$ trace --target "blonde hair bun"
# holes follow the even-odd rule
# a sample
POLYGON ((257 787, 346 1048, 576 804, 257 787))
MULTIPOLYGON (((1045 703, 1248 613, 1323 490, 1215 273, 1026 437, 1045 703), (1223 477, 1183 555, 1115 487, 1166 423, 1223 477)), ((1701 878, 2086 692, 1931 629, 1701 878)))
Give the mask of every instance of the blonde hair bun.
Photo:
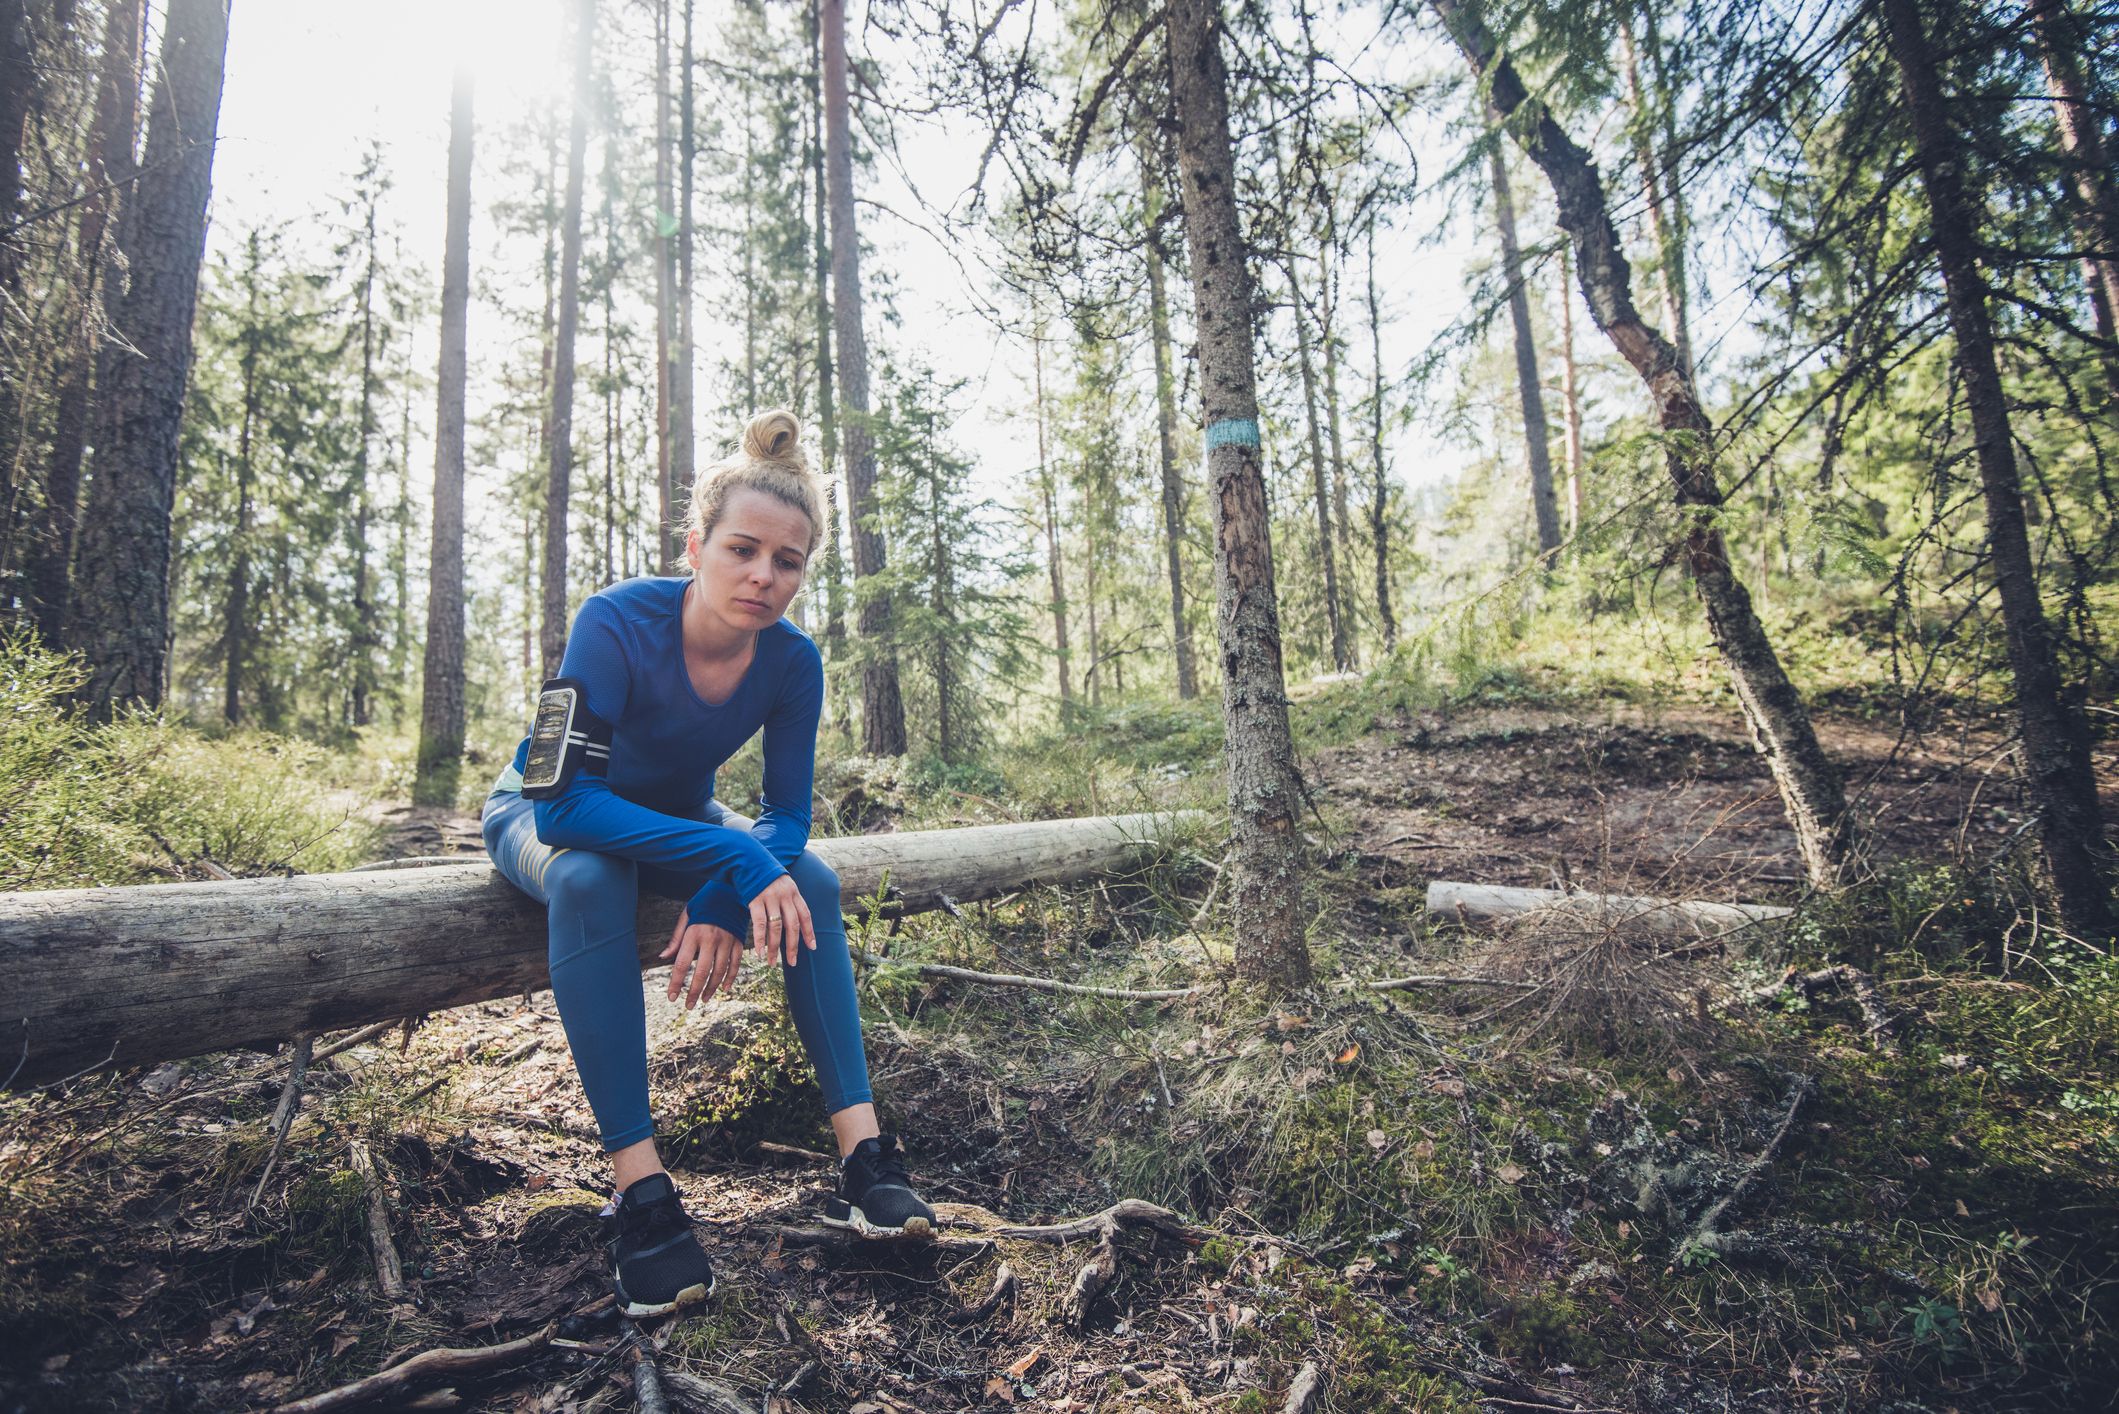
POLYGON ((786 409, 774 409, 753 416, 744 428, 739 451, 721 461, 702 468, 696 476, 687 528, 704 540, 715 527, 732 492, 744 489, 760 491, 807 515, 811 528, 808 550, 813 554, 826 525, 823 486, 810 464, 802 443, 802 427, 797 417, 786 409))
POLYGON ((775 409, 755 415, 746 426, 742 440, 742 453, 754 460, 785 465, 807 471, 808 460, 801 443, 802 426, 793 413, 784 409, 775 409))

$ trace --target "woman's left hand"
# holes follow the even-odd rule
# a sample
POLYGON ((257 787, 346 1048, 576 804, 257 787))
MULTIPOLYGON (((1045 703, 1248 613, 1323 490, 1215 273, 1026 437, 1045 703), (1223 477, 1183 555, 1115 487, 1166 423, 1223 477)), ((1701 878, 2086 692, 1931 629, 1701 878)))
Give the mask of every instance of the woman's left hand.
POLYGON ((760 961, 782 960, 788 966, 794 966, 804 946, 812 950, 817 946, 811 913, 792 877, 784 873, 749 902, 752 946, 758 951, 760 961))

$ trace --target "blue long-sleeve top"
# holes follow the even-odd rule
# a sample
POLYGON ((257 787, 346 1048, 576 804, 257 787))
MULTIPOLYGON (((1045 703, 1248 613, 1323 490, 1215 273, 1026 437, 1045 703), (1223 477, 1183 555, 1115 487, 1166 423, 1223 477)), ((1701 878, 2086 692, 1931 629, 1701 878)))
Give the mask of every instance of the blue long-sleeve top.
MULTIPOLYGON (((577 774, 561 795, 535 802, 536 835, 547 845, 596 851, 711 877, 687 905, 691 922, 715 924, 741 936, 749 924, 748 904, 801 854, 809 841, 815 742, 824 688, 821 655, 807 633, 782 619, 759 632, 752 663, 730 697, 716 704, 698 695, 685 664, 681 612, 690 577, 646 577, 613 585, 588 599, 574 619, 560 674, 583 683, 588 709, 614 726, 608 775, 577 774), (692 819, 712 797, 716 770, 763 727, 763 808, 749 833, 692 819)), ((518 773, 527 761, 527 736, 514 757, 518 773)))

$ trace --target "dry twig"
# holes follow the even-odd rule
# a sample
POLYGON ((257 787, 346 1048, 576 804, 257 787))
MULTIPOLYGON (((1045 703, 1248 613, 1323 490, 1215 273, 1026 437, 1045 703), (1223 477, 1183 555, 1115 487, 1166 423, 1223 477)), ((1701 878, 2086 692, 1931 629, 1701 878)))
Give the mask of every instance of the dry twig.
POLYGON ((976 1304, 952 1313, 946 1318, 951 1324, 968 1325, 988 1319, 1013 1299, 1018 1289, 1018 1278, 1011 1265, 1004 1261, 996 1268, 991 1288, 986 1296, 976 1304))
POLYGON ((1012 987, 1058 994, 1089 996, 1108 999, 1156 1001, 1180 999, 1196 995, 1201 989, 1197 987, 1163 990, 1141 990, 1101 987, 1024 975, 989 973, 940 964, 901 962, 859 949, 854 956, 870 966, 889 965, 907 968, 922 976, 941 977, 987 985, 1012 987))
POLYGON ((1281 1414, 1313 1414, 1323 1399, 1324 1383, 1314 1362, 1304 1362, 1290 1387, 1281 1414))
POLYGON ((367 1228, 381 1294, 391 1301, 402 1301, 407 1294, 402 1268, 392 1237, 387 1201, 372 1153, 365 1139, 357 1136, 350 1141, 349 1148, 353 1167, 362 1180, 368 1196, 367 1228))
POLYGON ((272 1140, 262 1172, 245 1206, 246 1212, 256 1207, 276 1166, 301 1103, 303 1081, 312 1061, 313 1035, 305 1032, 296 1038, 289 1064, 289 1070, 270 1125, 272 1140))
POLYGON ((1809 1076, 1798 1076, 1790 1094, 1785 1112, 1775 1132, 1756 1158, 1749 1164, 1729 1191, 1706 1211, 1680 1246, 1679 1251, 1717 1251, 1722 1240, 1717 1226, 1722 1216, 1748 1189, 1771 1163, 1790 1131, 1798 1110, 1814 1089, 1814 1083, 1809 1076))
POLYGON ((549 1324, 537 1332, 502 1345, 479 1348, 444 1348, 429 1350, 371 1376, 327 1392, 279 1405, 273 1414, 317 1414, 383 1405, 403 1407, 413 1391, 429 1388, 449 1379, 489 1374, 518 1364, 540 1353, 550 1343, 556 1327, 549 1324))

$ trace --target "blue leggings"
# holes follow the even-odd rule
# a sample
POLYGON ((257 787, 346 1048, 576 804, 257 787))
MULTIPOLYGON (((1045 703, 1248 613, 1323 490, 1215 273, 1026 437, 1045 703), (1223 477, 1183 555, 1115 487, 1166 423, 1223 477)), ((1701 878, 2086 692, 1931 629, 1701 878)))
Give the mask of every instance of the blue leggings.
MULTIPOLYGON (((512 884, 548 906, 550 979, 573 1058, 608 1153, 653 1136, 646 1059, 645 1006, 634 923, 640 888, 669 899, 688 900, 706 880, 704 875, 683 874, 608 854, 549 847, 537 839, 532 804, 515 791, 495 790, 483 808, 483 838, 493 864, 512 884)), ((872 1100, 836 872, 813 852, 804 852, 789 870, 813 916, 818 946, 781 970, 789 1009, 831 1113, 872 1100)), ((702 821, 748 831, 751 822, 710 801, 702 821)))

